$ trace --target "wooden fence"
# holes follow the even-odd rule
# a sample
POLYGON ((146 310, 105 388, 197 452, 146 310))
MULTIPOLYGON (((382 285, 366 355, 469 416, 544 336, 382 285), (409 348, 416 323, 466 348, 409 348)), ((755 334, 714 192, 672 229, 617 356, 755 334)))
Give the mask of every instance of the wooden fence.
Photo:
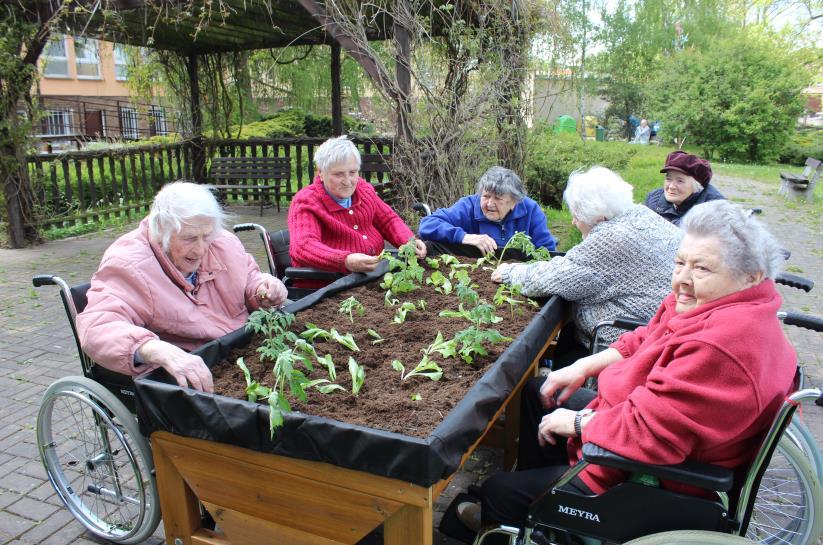
MULTIPOLYGON (((194 150, 191 141, 170 144, 28 156, 27 163, 37 203, 40 228, 62 227, 117 218, 138 218, 145 214, 156 191, 170 181, 194 178, 193 167, 194 150)), ((326 138, 289 138, 285 139, 252 139, 248 140, 204 139, 206 178, 197 181, 207 182, 210 160, 214 157, 252 157, 273 156, 290 158, 291 178, 282 196, 285 204, 302 188, 311 183, 314 175, 313 153, 326 138)), ((393 146, 392 139, 352 139, 363 154, 391 156, 393 146)), ((390 176, 384 172, 366 172, 363 176, 372 183, 385 184, 390 176)), ((236 199, 249 199, 248 195, 235 195, 236 199)))

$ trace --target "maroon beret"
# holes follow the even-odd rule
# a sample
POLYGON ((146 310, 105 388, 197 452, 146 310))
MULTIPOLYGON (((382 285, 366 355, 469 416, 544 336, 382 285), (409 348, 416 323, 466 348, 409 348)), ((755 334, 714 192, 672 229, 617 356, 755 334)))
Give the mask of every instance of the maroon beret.
POLYGON ((690 176, 696 180, 705 188, 709 183, 712 177, 712 170, 709 162, 699 157, 680 150, 669 153, 666 159, 665 165, 660 172, 664 173, 669 170, 678 171, 690 176))

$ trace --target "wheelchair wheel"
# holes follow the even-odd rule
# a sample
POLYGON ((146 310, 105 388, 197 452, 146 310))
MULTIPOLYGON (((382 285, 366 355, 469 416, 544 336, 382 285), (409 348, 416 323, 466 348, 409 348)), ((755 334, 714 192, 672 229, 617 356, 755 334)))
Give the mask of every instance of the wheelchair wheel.
POLYGON ((746 535, 750 539, 769 545, 815 545, 823 529, 823 493, 818 476, 818 470, 812 466, 812 460, 789 437, 783 436, 780 441, 764 474, 757 494, 749 526, 746 535))
POLYGON ((817 471, 818 480, 823 485, 823 455, 817 445, 817 441, 812 433, 802 420, 795 418, 789 425, 784 433, 788 437, 794 442, 807 457, 812 465, 817 471))
POLYGON ((657 533, 635 539, 625 543, 624 545, 755 545, 755 542, 740 536, 718 532, 704 531, 695 531, 682 530, 657 533))
POLYGON ((160 511, 150 449, 147 441, 140 433, 135 418, 115 396, 99 383, 84 377, 66 377, 55 382, 45 392, 37 419, 37 439, 40 455, 49 479, 61 500, 77 520, 93 533, 107 540, 127 545, 142 542, 151 536, 160 521, 160 511))

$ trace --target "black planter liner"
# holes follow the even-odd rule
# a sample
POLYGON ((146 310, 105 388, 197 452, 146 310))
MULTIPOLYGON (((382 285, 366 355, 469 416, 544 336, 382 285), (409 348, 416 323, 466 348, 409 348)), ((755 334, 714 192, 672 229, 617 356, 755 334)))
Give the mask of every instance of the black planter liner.
MULTIPOLYGON (((295 458, 318 461, 398 479, 427 487, 450 475, 458 469, 462 456, 479 437, 545 343, 550 333, 566 313, 566 302, 553 296, 535 316, 529 324, 427 438, 422 439, 295 412, 285 415, 285 424, 271 440, 270 435, 268 406, 179 387, 163 369, 135 379, 138 418, 142 432, 146 435, 161 430, 184 436, 218 442, 295 458)), ((283 310, 296 313, 333 294, 376 280, 386 272, 386 262, 374 272, 347 276, 305 298, 291 304, 283 310)), ((252 336, 241 329, 206 344, 194 352, 202 357, 209 367, 224 359, 232 348, 247 345, 252 336)))

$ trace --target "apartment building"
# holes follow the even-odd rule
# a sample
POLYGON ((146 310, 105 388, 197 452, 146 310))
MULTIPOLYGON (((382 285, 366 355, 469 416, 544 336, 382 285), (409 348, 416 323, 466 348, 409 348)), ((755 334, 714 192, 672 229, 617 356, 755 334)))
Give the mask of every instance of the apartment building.
POLYGON ((135 55, 128 50, 128 46, 87 38, 58 35, 51 40, 41 56, 41 78, 34 94, 38 97, 43 114, 35 135, 40 141, 39 148, 41 152, 56 152, 82 148, 88 141, 129 141, 175 132, 175 115, 163 102, 163 97, 156 97, 149 103, 142 103, 132 98, 127 83, 130 62, 135 55))

